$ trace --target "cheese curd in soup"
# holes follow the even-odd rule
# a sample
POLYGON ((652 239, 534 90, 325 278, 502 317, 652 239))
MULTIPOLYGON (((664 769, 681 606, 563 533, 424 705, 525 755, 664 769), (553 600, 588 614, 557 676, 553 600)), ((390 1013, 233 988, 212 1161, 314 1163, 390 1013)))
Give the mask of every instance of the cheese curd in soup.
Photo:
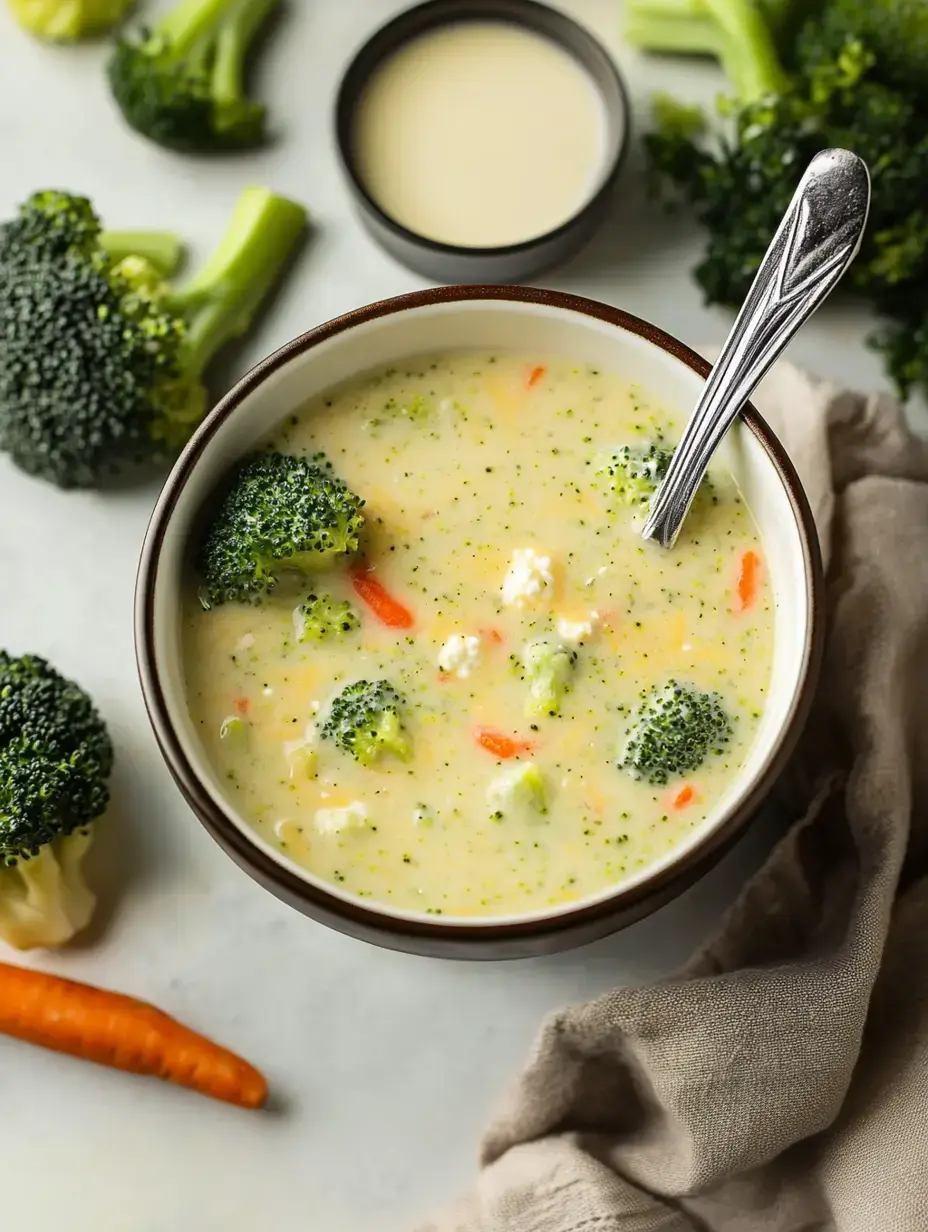
MULTIPOLYGON (((255 552, 255 587, 219 591, 192 575, 183 629, 188 703, 210 762, 231 803, 263 837, 304 869, 354 895, 434 916, 496 916, 544 909, 601 892, 653 863, 698 828, 732 782, 755 737, 772 666, 772 592, 756 527, 729 473, 713 472, 700 491, 675 549, 669 553, 639 538, 646 505, 664 471, 681 425, 618 375, 549 356, 456 353, 413 360, 332 391, 284 423, 267 449, 299 459, 287 474, 296 495, 280 501, 295 523, 301 515, 307 474, 321 476, 336 494, 341 482, 364 503, 288 562, 268 560, 286 549, 270 535, 255 552)), ((270 459, 253 466, 243 501, 265 509, 270 459)), ((227 569, 229 553, 221 542, 210 559, 227 569)))

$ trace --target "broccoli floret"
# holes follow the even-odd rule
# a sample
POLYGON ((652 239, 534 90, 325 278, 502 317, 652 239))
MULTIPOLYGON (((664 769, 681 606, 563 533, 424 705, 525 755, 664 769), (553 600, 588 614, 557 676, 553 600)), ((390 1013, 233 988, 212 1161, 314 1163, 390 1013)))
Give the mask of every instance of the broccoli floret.
POLYGON ((501 821, 510 813, 545 815, 547 811, 547 792, 542 774, 533 762, 523 762, 509 767, 490 783, 487 789, 486 798, 491 811, 491 819, 501 821))
MULTIPOLYGON (((625 445, 598 453, 593 461, 594 472, 606 487, 612 500, 621 505, 640 507, 648 504, 665 476, 674 451, 655 442, 640 446, 625 445)), ((697 492, 696 501, 700 503, 707 499, 714 503, 718 500, 711 479, 705 476, 697 492)))
POLYGON ((562 645, 542 640, 537 640, 526 645, 523 654, 523 667, 525 677, 529 683, 529 690, 524 709, 527 717, 555 716, 559 713, 562 698, 569 690, 578 659, 576 651, 562 645))
MULTIPOLYGON (((822 148, 851 148, 869 165, 873 189, 869 222, 859 254, 843 284, 863 297, 886 323, 872 339, 903 394, 928 382, 928 359, 923 348, 928 331, 928 211, 924 202, 928 179, 928 142, 922 121, 928 102, 928 6, 921 0, 838 0, 802 5, 801 22, 786 0, 788 13, 779 27, 768 14, 790 77, 776 91, 761 98, 744 87, 737 70, 727 68, 738 99, 723 101, 724 129, 717 137, 665 103, 655 109, 656 130, 646 140, 653 166, 675 199, 687 202, 708 233, 708 248, 695 273, 709 303, 741 305, 805 167, 822 148)), ((635 0, 680 10, 710 5, 707 0, 635 0)))
POLYGON ((91 842, 92 824, 106 809, 109 797, 107 782, 114 757, 106 726, 87 694, 38 656, 13 657, 0 650, 0 936, 18 948, 62 945, 89 922, 96 901, 84 881, 80 863, 91 842))
POLYGON ((313 594, 308 595, 304 603, 295 609, 293 616, 295 634, 298 641, 314 640, 321 641, 333 636, 340 637, 351 632, 359 626, 360 618, 357 612, 348 601, 339 601, 328 595, 313 594))
POLYGON ((243 83, 246 58, 259 31, 276 6, 279 0, 182 0, 153 29, 143 28, 133 37, 119 38, 107 70, 114 98, 131 128, 165 148, 183 152, 202 153, 252 148, 261 144, 265 137, 266 107, 246 95, 243 83))
POLYGON ((271 452, 250 456, 241 464, 213 520, 206 528, 196 562, 203 584, 202 594, 207 607, 230 601, 259 602, 278 586, 281 573, 288 570, 303 574, 325 569, 340 557, 356 552, 363 523, 363 500, 350 491, 323 460, 271 452))
POLYGON ((617 764, 634 778, 656 785, 666 784, 670 778, 697 770, 710 753, 721 753, 733 735, 733 724, 717 694, 702 691, 673 679, 666 684, 643 693, 641 702, 627 730, 617 764))
POLYGON ((17 218, 0 227, 0 446, 21 469, 67 488, 98 486, 127 466, 166 457, 186 441, 208 406, 203 373, 214 354, 229 340, 247 332, 258 309, 278 277, 306 224, 303 207, 254 187, 241 196, 225 237, 201 271, 186 286, 175 290, 165 279, 176 267, 182 249, 174 236, 101 233, 99 221, 88 200, 62 192, 39 192, 22 207, 17 218))
POLYGON ((12 12, 21 27, 43 40, 70 42, 107 33, 122 21, 134 4, 136 0, 6 0, 12 12))
POLYGON ((403 728, 402 711, 404 700, 398 691, 386 680, 373 681, 361 680, 346 686, 331 702, 327 716, 320 730, 321 739, 330 740, 338 747, 363 765, 370 766, 383 755, 391 754, 403 760, 408 759, 410 750, 403 728))

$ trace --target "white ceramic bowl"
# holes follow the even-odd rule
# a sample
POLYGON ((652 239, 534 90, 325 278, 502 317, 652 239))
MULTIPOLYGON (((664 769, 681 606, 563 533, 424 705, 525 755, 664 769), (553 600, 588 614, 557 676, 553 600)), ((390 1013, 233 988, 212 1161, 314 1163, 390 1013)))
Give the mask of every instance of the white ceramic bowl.
POLYGON ((795 471, 772 432, 750 406, 725 443, 726 459, 760 528, 775 594, 773 671, 765 715, 751 754, 717 807, 683 843, 649 867, 605 891, 560 908, 476 921, 405 912, 351 896, 299 867, 262 840, 227 800, 201 748, 186 706, 180 640, 180 596, 187 550, 202 506, 236 460, 269 434, 280 421, 323 391, 361 373, 426 353, 465 349, 559 354, 617 372, 646 389, 658 403, 686 414, 696 402, 709 367, 701 358, 664 332, 612 307, 550 291, 508 286, 460 286, 420 292, 375 304, 334 320, 292 342, 259 365, 221 401, 186 448, 163 489, 144 543, 136 597, 136 644, 142 686, 155 734, 168 764, 186 798, 209 832, 256 880, 305 913, 343 931, 395 948, 456 957, 508 957, 566 948, 615 931, 668 901, 704 872, 743 829, 771 789, 802 729, 817 674, 821 647, 821 564, 813 521, 795 471))

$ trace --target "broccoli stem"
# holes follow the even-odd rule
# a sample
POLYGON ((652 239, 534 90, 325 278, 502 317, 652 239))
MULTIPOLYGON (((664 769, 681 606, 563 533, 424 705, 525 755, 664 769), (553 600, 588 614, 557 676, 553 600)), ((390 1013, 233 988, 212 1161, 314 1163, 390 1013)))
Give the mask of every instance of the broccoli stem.
POLYGON ((187 317, 188 332, 184 344, 185 370, 200 375, 213 356, 226 342, 247 332, 260 305, 277 280, 305 229, 307 218, 304 207, 261 188, 254 187, 245 190, 239 200, 225 236, 206 263, 186 287, 174 294, 168 302, 174 311, 187 317))
POLYGON ((695 55, 710 55, 721 61, 725 48, 722 37, 717 27, 706 17, 669 18, 662 16, 638 16, 633 15, 625 30, 626 40, 634 46, 653 53, 695 55))
POLYGON ((633 0, 629 7, 630 21, 626 36, 641 49, 660 53, 711 54, 720 60, 741 101, 748 102, 782 90, 786 83, 786 76, 779 59, 773 34, 754 0, 633 0))
POLYGON ((177 273, 185 258, 185 248, 178 237, 169 233, 147 232, 102 232, 98 240, 113 265, 128 257, 137 256, 146 259, 162 277, 169 278, 177 273))
POLYGON ((229 9, 235 4, 237 0, 181 0, 156 26, 156 34, 168 41, 177 58, 181 58, 191 52, 201 40, 210 35, 229 9))
POLYGON ((250 46, 258 31, 276 7, 279 0, 244 0, 230 21, 222 26, 216 39, 215 58, 211 80, 213 98, 217 103, 234 102, 241 98, 245 60, 250 46))

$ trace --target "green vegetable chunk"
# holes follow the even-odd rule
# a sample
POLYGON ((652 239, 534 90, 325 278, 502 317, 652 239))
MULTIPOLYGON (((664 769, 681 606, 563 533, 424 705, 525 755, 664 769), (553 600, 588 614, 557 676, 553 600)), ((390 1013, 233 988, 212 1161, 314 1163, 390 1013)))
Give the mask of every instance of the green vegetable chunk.
POLYGON ((39 38, 50 41, 70 42, 107 33, 121 22, 134 4, 136 0, 7 0, 10 9, 21 26, 39 38))
POLYGON ((524 709, 526 716, 531 717, 555 716, 559 713, 562 699, 569 690, 578 659, 577 653, 565 646, 538 639, 528 644, 523 651, 523 669, 530 686, 524 709))
POLYGON ((711 753, 720 754, 733 736, 733 724, 717 694, 704 692, 672 679, 666 684, 643 694, 641 703, 627 730, 617 765, 633 777, 655 785, 665 785, 671 778, 697 770, 711 753))
POLYGON ((196 562, 203 581, 204 602, 211 607, 228 601, 259 602, 277 587, 285 570, 306 574, 326 567, 357 549, 363 522, 363 501, 344 485, 321 460, 270 452, 251 456, 241 465, 217 513, 204 535, 196 562))
MULTIPOLYGON (((593 460, 594 473, 606 488, 612 500, 621 505, 636 507, 648 504, 665 476, 673 455, 673 450, 654 442, 644 445, 623 445, 611 450, 600 451, 593 460)), ((714 502, 716 498, 711 479, 706 475, 696 493, 696 501, 700 503, 707 498, 714 502)))
POLYGON ((182 0, 151 29, 143 28, 134 35, 118 40, 107 70, 111 91, 129 126, 150 140, 166 148, 187 153, 207 153, 254 148, 265 140, 266 107, 245 94, 244 79, 246 59, 257 36, 279 0, 182 0))
POLYGON ((509 767, 490 783, 486 796, 493 820, 501 821, 508 815, 514 813, 545 815, 548 811, 546 786, 542 774, 533 762, 523 762, 509 767))
POLYGON ((298 641, 314 640, 319 641, 332 637, 341 637, 351 632, 359 626, 360 618, 357 612, 348 601, 338 601, 326 594, 318 595, 313 593, 308 595, 304 603, 295 609, 293 616, 295 633, 298 641))
POLYGON ((409 744, 404 732, 402 718, 403 698, 390 682, 383 680, 373 682, 361 680, 345 687, 333 700, 320 731, 321 738, 332 741, 337 747, 365 766, 371 766, 383 756, 391 754, 406 761, 410 754, 409 744))
POLYGON ((722 48, 718 53, 738 97, 723 101, 724 129, 714 134, 689 109, 662 100, 655 110, 655 131, 646 138, 651 162, 673 205, 686 202, 708 233, 707 249, 694 273, 708 302, 740 306, 806 165, 823 147, 844 147, 855 151, 869 166, 873 189, 870 217, 859 255, 841 285, 863 298, 883 321, 871 339, 902 395, 928 387, 928 144, 923 117, 928 109, 928 5, 922 0, 763 0, 630 0, 640 46, 658 51, 695 51, 693 22, 722 48), (745 18, 767 25, 763 40, 732 38, 735 28, 746 31, 745 18), (787 72, 771 71, 770 49, 776 51, 787 72))
POLYGON ((183 251, 175 236, 104 232, 89 200, 56 190, 37 193, 20 208, 18 217, 0 227, 0 446, 21 469, 65 488, 101 486, 126 467, 165 458, 186 442, 209 404, 203 374, 215 353, 227 342, 247 332, 260 305, 277 280, 306 224, 302 207, 257 187, 242 194, 224 239, 198 274, 178 290, 165 280, 175 272, 183 251))
POLYGON ((0 936, 16 948, 62 945, 89 922, 96 902, 85 881, 80 865, 91 841, 91 823, 106 810, 109 798, 107 782, 112 766, 113 750, 104 722, 86 693, 37 656, 12 657, 0 650, 0 936))

